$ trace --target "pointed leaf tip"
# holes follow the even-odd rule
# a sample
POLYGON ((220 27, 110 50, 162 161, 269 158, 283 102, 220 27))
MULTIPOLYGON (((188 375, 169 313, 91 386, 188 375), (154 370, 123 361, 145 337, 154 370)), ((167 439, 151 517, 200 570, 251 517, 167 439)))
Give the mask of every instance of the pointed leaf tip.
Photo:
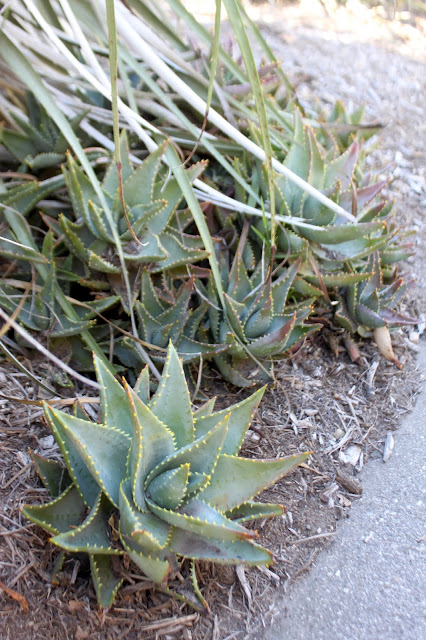
POLYGON ((177 449, 186 446, 194 441, 194 422, 190 397, 182 365, 175 348, 170 340, 168 349, 166 361, 157 392, 150 403, 150 408, 154 415, 172 431, 175 437, 177 449))
POLYGON ((100 385, 100 393, 102 422, 109 426, 118 428, 124 431, 127 435, 131 436, 131 418, 128 400, 124 389, 115 378, 102 361, 96 354, 93 354, 93 358, 97 379, 100 385))

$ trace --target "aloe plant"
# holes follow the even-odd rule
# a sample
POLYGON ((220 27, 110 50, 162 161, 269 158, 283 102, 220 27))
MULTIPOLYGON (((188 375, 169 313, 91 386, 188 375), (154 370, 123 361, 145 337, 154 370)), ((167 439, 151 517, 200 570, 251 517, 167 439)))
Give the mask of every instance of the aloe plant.
POLYGON ((419 320, 396 311, 395 308, 407 292, 414 284, 414 280, 405 281, 400 277, 395 277, 390 283, 384 284, 379 252, 375 252, 370 257, 365 269, 366 279, 360 282, 353 283, 344 289, 338 297, 338 303, 335 310, 334 319, 336 323, 351 333, 358 333, 363 336, 367 336, 373 332, 379 350, 386 358, 399 366, 399 363, 394 355, 390 341, 389 328, 417 324, 419 320))
MULTIPOLYGON (((39 340, 54 352, 60 351, 65 363, 74 358, 82 364, 81 355, 86 353, 85 349, 89 347, 88 356, 93 349, 100 358, 104 357, 91 333, 99 313, 103 313, 118 301, 118 297, 100 294, 96 300, 81 301, 70 298, 70 287, 80 279, 73 269, 71 255, 57 256, 55 234, 50 230, 43 234, 38 232, 37 221, 29 218, 35 204, 53 192, 63 181, 61 176, 56 176, 45 181, 16 186, 12 185, 0 195, 0 214, 3 226, 0 238, 0 256, 13 261, 13 268, 8 276, 0 279, 0 307, 11 315, 18 311, 18 320, 23 327, 38 334, 39 340)), ((23 341, 15 329, 15 336, 18 342, 23 341)), ((70 384, 66 376, 60 383, 70 384)), ((24 338, 23 346, 29 346, 24 338)))
MULTIPOLYGON (((291 284, 292 308, 275 308, 265 329, 268 340, 285 315, 297 312, 291 336, 302 335, 298 328, 314 297, 333 302, 343 289, 369 279, 368 257, 379 250, 381 266, 390 274, 391 265, 410 254, 410 247, 401 244, 402 233, 392 226, 391 206, 382 196, 385 183, 363 173, 364 141, 379 129, 379 125, 362 125, 362 109, 349 114, 339 102, 328 116, 299 108, 289 82, 274 55, 237 0, 226 0, 226 7, 243 65, 220 46, 220 12, 218 4, 214 36, 186 10, 179 0, 170 0, 170 11, 192 31, 196 44, 162 15, 161 9, 136 0, 129 9, 124 3, 65 1, 59 7, 47 0, 43 9, 26 0, 17 0, 8 8, 0 38, 2 59, 15 71, 0 99, 0 109, 21 124, 26 140, 4 128, 3 142, 24 166, 35 173, 57 160, 48 170, 56 172, 68 145, 72 153, 58 178, 65 180, 71 203, 61 190, 58 196, 64 207, 58 220, 54 208, 42 220, 55 233, 55 260, 60 257, 81 284, 98 295, 117 294, 126 313, 110 320, 137 340, 115 336, 116 354, 126 365, 139 367, 142 360, 164 362, 168 327, 185 361, 214 354, 219 368, 230 379, 244 385, 271 372, 271 360, 289 349, 293 338, 261 349, 248 318, 259 311, 230 291, 229 273, 220 278, 215 241, 203 215, 206 206, 226 210, 238 235, 247 217, 253 222, 248 241, 260 266, 246 263, 253 288, 266 293, 273 285, 270 273, 281 274, 280 261, 301 262, 291 284), (192 264, 207 258, 212 274, 208 291, 195 284, 203 294, 200 309, 194 309, 194 296, 181 281, 197 274, 192 264), (114 155, 101 185, 102 172, 75 134, 77 127, 80 138, 86 135, 114 155), (155 278, 158 303, 151 297, 142 300, 140 281, 142 270, 155 278), (28 114, 18 108, 22 81, 41 104, 29 105, 28 114), (257 68, 245 33, 249 31, 261 47, 267 63, 257 68), (211 300, 210 338, 203 316, 206 298, 211 300), (173 295, 168 301, 157 279, 163 274, 173 295), (183 315, 172 307, 178 299, 192 316, 183 323, 183 315), (120 126, 130 132, 133 156, 124 137, 118 145, 120 126), (271 266, 261 260, 265 247, 274 247, 271 266), (146 23, 157 37, 142 38, 146 23), (110 79, 103 71, 107 53, 110 60, 110 79), (71 127, 63 112, 75 114, 71 127), (247 370, 254 367, 258 374, 249 379, 247 370), (158 309, 156 318, 147 306, 158 309)), ((52 183, 11 187, 0 184, 0 203, 27 213, 43 197, 40 188, 52 189, 52 183)), ((89 351, 79 353, 90 360, 91 336, 104 351, 112 349, 107 325, 85 331, 89 351)), ((10 225, 0 242, 3 256, 18 242, 21 255, 30 253, 10 225)), ((8 289, 9 299, 17 293, 8 289)))
POLYGON ((325 113, 320 113, 318 119, 324 126, 320 129, 325 146, 329 149, 332 148, 338 152, 342 153, 356 140, 359 142, 368 140, 382 129, 383 125, 378 122, 367 124, 363 122, 365 107, 364 105, 352 111, 347 109, 341 100, 337 100, 331 112, 325 113))
MULTIPOLYGON (((390 228, 388 221, 392 206, 384 200, 377 201, 386 181, 369 184, 370 176, 363 178, 361 172, 362 156, 358 142, 354 140, 343 153, 338 147, 326 148, 327 138, 320 144, 320 134, 304 123, 299 111, 294 109, 294 130, 291 142, 283 157, 283 164, 341 206, 345 211, 351 211, 349 219, 344 219, 309 195, 282 175, 276 177, 275 183, 277 211, 282 215, 294 217, 305 222, 308 226, 295 223, 289 228, 280 227, 277 232, 277 258, 301 256, 304 261, 303 270, 312 272, 307 258, 312 254, 320 267, 321 273, 336 274, 346 270, 345 265, 349 260, 354 266, 361 264, 363 260, 377 250, 390 245, 398 231, 390 228)), ((258 167, 256 180, 263 198, 268 199, 269 195, 262 167, 258 167)), ((259 220, 255 226, 264 234, 264 221, 259 220)))
MULTIPOLYGON (((229 348, 224 344, 212 344, 210 336, 204 326, 204 320, 207 314, 208 302, 204 300, 198 305, 195 287, 195 280, 194 276, 180 283, 166 274, 154 277, 145 269, 141 275, 141 287, 139 299, 135 302, 135 308, 138 319, 138 334, 147 346, 152 360, 161 364, 165 362, 168 343, 171 339, 179 355, 183 360, 184 364, 189 364, 194 361, 198 362, 202 359, 209 359, 229 348)), ((121 360, 125 364, 138 370, 144 364, 134 346, 134 341, 125 336, 120 343, 115 345, 115 353, 121 360)))
POLYGON ((93 579, 99 604, 105 608, 111 604, 122 581, 114 572, 112 562, 114 556, 128 555, 146 576, 158 584, 164 583, 177 571, 179 558, 201 559, 220 563, 258 565, 271 563, 273 554, 255 542, 256 532, 245 528, 242 524, 255 518, 279 515, 283 510, 281 506, 252 501, 254 496, 305 460, 309 453, 268 460, 246 459, 237 455, 264 390, 260 389, 247 399, 222 411, 214 412, 211 401, 198 413, 192 408, 181 362, 171 342, 162 376, 156 394, 150 399, 148 370, 144 369, 133 390, 125 382, 123 388, 96 357, 95 362, 101 397, 101 424, 68 414, 45 405, 45 415, 63 455, 66 470, 56 462, 35 457, 36 466, 43 482, 53 495, 53 501, 38 506, 24 505, 22 514, 52 534, 51 543, 70 553, 89 553, 93 579))
POLYGON ((260 380, 271 379, 273 360, 281 358, 296 343, 318 329, 320 325, 304 323, 312 311, 314 298, 306 298, 300 302, 295 301, 291 304, 287 304, 288 297, 301 263, 300 259, 283 271, 278 277, 274 277, 265 259, 261 259, 250 275, 244 262, 244 254, 248 246, 243 232, 230 270, 223 257, 222 262, 223 285, 225 293, 225 308, 223 312, 219 307, 212 280, 209 281, 206 297, 210 298, 209 315, 210 330, 216 342, 228 345, 228 350, 213 358, 219 370, 226 379, 238 386, 251 386, 260 380))
MULTIPOLYGON (((26 114, 20 113, 16 108, 9 113, 15 125, 14 129, 0 125, 0 141, 20 164, 18 171, 30 170, 34 172, 59 166, 65 159, 65 154, 70 147, 67 140, 55 122, 48 114, 31 93, 27 92, 26 97, 26 114)), ((85 114, 81 113, 72 119, 70 123, 73 130, 77 131, 85 114)))
MULTIPOLYGON (((201 240, 198 236, 186 234, 173 217, 182 198, 182 192, 175 178, 168 179, 167 174, 160 170, 162 157, 166 144, 161 145, 156 152, 149 155, 135 171, 132 166, 127 138, 123 133, 121 140, 121 177, 119 175, 116 163, 112 162, 106 172, 101 186, 106 200, 111 208, 115 224, 118 230, 126 266, 133 283, 140 265, 151 265, 152 272, 176 269, 208 257, 201 240)), ((80 274, 80 282, 96 289, 111 286, 120 295, 124 309, 134 304, 123 294, 122 269, 116 255, 114 240, 96 193, 84 173, 69 155, 64 172, 65 180, 73 207, 74 221, 62 213, 57 223, 52 219, 51 224, 62 237, 69 251, 75 258, 75 271, 80 274)), ((201 174, 205 163, 198 163, 186 171, 187 175, 192 179, 201 174)))

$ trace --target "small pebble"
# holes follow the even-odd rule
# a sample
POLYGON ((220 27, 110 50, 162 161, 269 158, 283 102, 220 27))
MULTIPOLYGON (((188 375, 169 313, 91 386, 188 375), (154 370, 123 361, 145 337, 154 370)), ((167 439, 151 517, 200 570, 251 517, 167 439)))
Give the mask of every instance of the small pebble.
POLYGON ((409 335, 409 339, 411 343, 417 344, 419 343, 420 335, 417 331, 410 331, 409 335))

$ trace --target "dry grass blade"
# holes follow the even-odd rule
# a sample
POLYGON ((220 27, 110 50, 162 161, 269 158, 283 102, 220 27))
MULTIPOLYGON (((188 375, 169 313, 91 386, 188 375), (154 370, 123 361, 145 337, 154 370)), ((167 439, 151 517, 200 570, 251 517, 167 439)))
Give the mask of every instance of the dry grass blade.
POLYGON ((26 286, 22 297, 9 319, 5 321, 5 323, 0 329, 0 338, 7 333, 7 332, 12 325, 11 325, 18 317, 20 312, 25 304, 26 298, 32 286, 32 282, 29 282, 26 286))
POLYGON ((99 390, 99 384, 96 382, 79 373, 63 362, 42 345, 27 331, 17 323, 0 308, 0 317, 22 337, 34 347, 38 351, 57 366, 57 367, 84 384, 99 390))

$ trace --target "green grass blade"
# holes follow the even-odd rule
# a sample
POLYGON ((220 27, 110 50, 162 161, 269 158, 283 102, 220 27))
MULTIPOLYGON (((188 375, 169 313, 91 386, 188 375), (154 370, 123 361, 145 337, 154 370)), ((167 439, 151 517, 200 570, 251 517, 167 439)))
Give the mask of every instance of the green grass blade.
MULTIPOLYGON (((148 87, 163 103, 170 111, 174 115, 180 120, 182 124, 192 135, 196 140, 199 136, 200 131, 186 115, 160 87, 142 65, 139 64, 133 56, 131 56, 127 50, 123 49, 119 52, 123 59, 144 82, 148 87)), ((244 189, 260 206, 260 199, 257 193, 251 187, 238 173, 219 150, 214 142, 210 141, 210 139, 204 136, 202 140, 202 144, 206 151, 214 157, 224 168, 244 189)))
POLYGON ((180 159, 174 147, 170 143, 167 147, 165 155, 171 169, 180 187, 193 216, 194 220, 204 244, 205 249, 209 252, 209 260, 218 294, 222 305, 224 304, 224 299, 219 267, 210 233, 205 218, 190 182, 181 163, 180 159))
MULTIPOLYGON (((148 42, 141 38, 126 18, 126 8, 120 4, 120 19, 117 23, 119 31, 127 41, 147 63, 152 70, 156 73, 193 108, 203 115, 205 114, 206 106, 205 100, 201 97, 169 67, 148 42)), ((276 159, 271 159, 273 169, 284 175, 292 182, 333 211, 343 217, 356 222, 356 218, 286 167, 276 159)), ((208 117, 209 121, 216 126, 244 149, 264 162, 268 159, 266 152, 232 125, 214 109, 210 109, 208 117)), ((204 185, 201 181, 195 180, 194 186, 203 189, 204 185)))
POLYGON ((257 25, 248 15, 243 3, 240 3, 240 11, 246 25, 248 25, 253 34, 260 45, 265 52, 269 61, 277 64, 276 72, 282 82, 286 87, 290 95, 294 96, 294 89, 289 79, 282 69, 279 61, 266 41, 257 25))
POLYGON ((237 0, 224 0, 225 7, 244 61, 254 98, 259 121, 263 145, 266 157, 266 168, 268 180, 270 204, 271 222, 271 245, 273 253, 275 246, 275 196, 274 175, 272 165, 272 149, 269 130, 268 117, 266 112, 264 96, 251 47, 237 0))
POLYGON ((206 104, 206 118, 211 105, 213 95, 214 85, 218 61, 218 57, 220 45, 220 36, 221 14, 221 8, 222 0, 216 0, 215 22, 214 31, 214 37, 212 47, 209 75, 209 83, 206 104))

